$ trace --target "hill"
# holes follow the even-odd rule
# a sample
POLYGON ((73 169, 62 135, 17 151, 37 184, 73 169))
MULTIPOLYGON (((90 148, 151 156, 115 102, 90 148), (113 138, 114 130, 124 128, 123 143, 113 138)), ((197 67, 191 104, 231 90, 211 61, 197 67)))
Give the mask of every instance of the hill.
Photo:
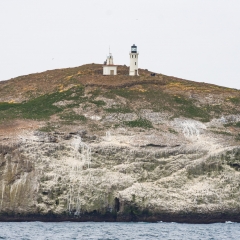
POLYGON ((195 82, 159 74, 151 76, 151 71, 139 69, 140 76, 129 77, 127 66, 118 66, 118 76, 102 76, 102 66, 98 64, 89 64, 74 68, 53 70, 19 77, 0 83, 0 137, 1 141, 0 152, 0 195, 1 201, 0 220, 71 220, 78 221, 93 220, 116 221, 167 221, 192 222, 239 221, 240 139, 240 91, 210 84, 195 82))

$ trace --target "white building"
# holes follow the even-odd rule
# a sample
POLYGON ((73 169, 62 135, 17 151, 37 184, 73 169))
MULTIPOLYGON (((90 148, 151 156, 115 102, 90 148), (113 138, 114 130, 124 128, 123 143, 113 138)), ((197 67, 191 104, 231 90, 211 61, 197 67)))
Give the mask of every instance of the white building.
POLYGON ((129 74, 131 76, 136 76, 140 75, 138 73, 138 57, 139 53, 137 51, 137 45, 136 47, 134 43, 132 47, 131 45, 130 59, 130 63, 129 74))
POLYGON ((103 69, 103 75, 117 75, 117 66, 113 64, 113 57, 111 53, 109 53, 109 56, 108 56, 106 61, 104 62, 103 69))

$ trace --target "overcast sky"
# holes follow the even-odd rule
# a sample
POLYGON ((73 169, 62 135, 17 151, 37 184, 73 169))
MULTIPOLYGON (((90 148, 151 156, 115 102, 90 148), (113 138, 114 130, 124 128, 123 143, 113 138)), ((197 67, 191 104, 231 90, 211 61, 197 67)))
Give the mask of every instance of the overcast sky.
POLYGON ((125 1, 115 0, 5 0, 0 0, 0 80, 5 80, 18 76, 53 69, 79 66, 88 63, 103 63, 108 53, 109 45, 113 55, 115 64, 124 64, 129 65, 129 55, 130 47, 134 43, 138 46, 139 56, 139 67, 155 72, 201 82, 205 82, 240 89, 240 0, 131 0, 125 1))

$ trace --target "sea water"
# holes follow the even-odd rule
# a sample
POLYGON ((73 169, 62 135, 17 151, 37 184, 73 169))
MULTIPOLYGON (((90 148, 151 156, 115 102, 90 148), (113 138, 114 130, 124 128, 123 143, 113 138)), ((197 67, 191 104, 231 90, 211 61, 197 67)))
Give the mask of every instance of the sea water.
POLYGON ((46 239, 52 240, 56 239, 60 240, 71 239, 103 239, 110 240, 121 239, 125 240, 130 239, 144 240, 153 239, 173 240, 177 239, 182 240, 188 239, 195 240, 203 239, 204 240, 209 240, 240 239, 240 223, 230 223, 232 222, 209 224, 194 224, 162 223, 107 223, 105 222, 101 223, 87 222, 83 223, 63 222, 57 223, 29 222, 0 222, 0 239, 8 239, 15 240, 13 239, 24 240, 33 239, 35 240, 46 239))

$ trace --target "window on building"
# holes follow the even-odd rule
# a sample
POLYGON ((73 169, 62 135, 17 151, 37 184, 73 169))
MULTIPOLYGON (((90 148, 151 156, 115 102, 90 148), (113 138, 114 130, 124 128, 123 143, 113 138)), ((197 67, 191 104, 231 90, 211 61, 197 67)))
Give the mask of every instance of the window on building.
POLYGON ((136 66, 136 61, 135 64, 136 66))
POLYGON ((137 56, 138 55, 135 55, 135 59, 137 56))
POLYGON ((132 57, 133 59, 133 54, 132 57))

